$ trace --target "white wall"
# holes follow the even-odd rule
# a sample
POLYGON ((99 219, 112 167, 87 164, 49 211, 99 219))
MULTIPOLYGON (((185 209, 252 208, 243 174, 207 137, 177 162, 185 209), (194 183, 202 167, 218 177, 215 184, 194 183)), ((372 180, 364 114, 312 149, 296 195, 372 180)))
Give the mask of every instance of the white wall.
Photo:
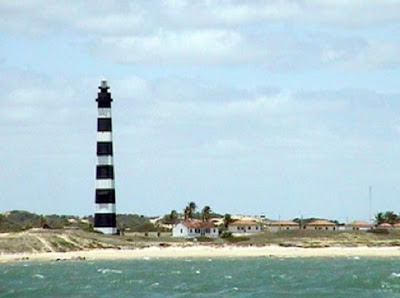
POLYGON ((306 226, 306 229, 309 230, 339 230, 339 227, 325 226, 316 226, 318 227, 312 226, 306 226))
POLYGON ((210 237, 218 237, 219 235, 219 231, 217 227, 208 229, 203 229, 188 228, 184 226, 184 225, 180 223, 180 224, 176 225, 172 230, 173 237, 190 237, 190 238, 203 236, 210 237))
POLYGON ((172 230, 172 233, 173 237, 188 237, 188 230, 183 224, 179 223, 179 224, 175 226, 172 230))
POLYGON ((282 231, 287 230, 299 230, 299 226, 269 226, 269 230, 272 232, 282 231))
POLYGON ((228 229, 231 233, 239 234, 250 233, 257 233, 261 232, 261 225, 253 226, 243 226, 230 225, 229 224, 228 229))

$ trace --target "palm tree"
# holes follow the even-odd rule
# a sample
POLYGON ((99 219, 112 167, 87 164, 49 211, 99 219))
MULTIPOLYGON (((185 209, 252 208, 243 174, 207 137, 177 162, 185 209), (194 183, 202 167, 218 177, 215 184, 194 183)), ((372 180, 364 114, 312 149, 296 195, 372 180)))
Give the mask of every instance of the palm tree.
POLYGON ((380 212, 376 214, 375 217, 376 224, 379 225, 385 222, 386 222, 385 218, 382 212, 380 212))
POLYGON ((191 203, 190 201, 186 207, 185 206, 184 212, 184 216, 185 220, 188 219, 192 219, 195 211, 197 208, 197 206, 195 202, 191 201, 191 203))
POLYGON ((169 216, 169 218, 172 222, 173 221, 177 219, 178 219, 178 214, 176 210, 172 210, 169 216))
POLYGON ((201 216, 202 220, 205 221, 209 221, 211 212, 211 210, 210 206, 206 206, 202 209, 201 216))
POLYGON ((193 214, 197 208, 197 206, 195 202, 192 201, 188 204, 192 212, 193 214))
POLYGON ((397 216, 393 211, 386 211, 384 214, 384 218, 387 220, 385 221, 391 224, 394 224, 398 217, 397 216))
POLYGON ((225 214, 224 217, 224 224, 225 228, 228 228, 228 225, 232 222, 232 218, 230 214, 225 214))
POLYGON ((171 210, 170 214, 169 214, 164 217, 166 222, 170 224, 176 224, 178 220, 179 215, 178 214, 176 210, 171 210))
POLYGON ((191 218, 192 217, 192 213, 190 207, 188 206, 186 206, 184 210, 184 219, 186 220, 191 218))

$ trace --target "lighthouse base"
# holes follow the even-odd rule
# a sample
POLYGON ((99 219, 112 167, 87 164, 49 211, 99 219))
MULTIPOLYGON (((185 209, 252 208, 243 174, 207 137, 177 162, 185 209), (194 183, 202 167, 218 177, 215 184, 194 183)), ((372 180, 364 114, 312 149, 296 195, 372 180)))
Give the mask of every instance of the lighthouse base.
POLYGON ((102 233, 105 234, 109 235, 113 235, 117 234, 117 228, 113 227, 95 227, 94 230, 102 233))

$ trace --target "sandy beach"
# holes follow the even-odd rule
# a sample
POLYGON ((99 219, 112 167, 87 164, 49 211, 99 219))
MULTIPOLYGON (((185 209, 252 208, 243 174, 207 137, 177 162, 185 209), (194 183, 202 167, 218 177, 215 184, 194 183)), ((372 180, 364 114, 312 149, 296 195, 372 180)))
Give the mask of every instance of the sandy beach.
POLYGON ((284 247, 277 246, 251 247, 224 246, 222 247, 202 246, 182 247, 178 246, 166 247, 168 248, 152 247, 137 249, 118 250, 116 249, 107 249, 80 251, 74 251, 62 253, 55 252, 43 253, 0 254, 0 262, 27 261, 45 261, 86 260, 116 260, 139 259, 178 258, 194 258, 201 257, 205 258, 256 257, 353 257, 400 257, 400 247, 344 247, 310 248, 284 247))

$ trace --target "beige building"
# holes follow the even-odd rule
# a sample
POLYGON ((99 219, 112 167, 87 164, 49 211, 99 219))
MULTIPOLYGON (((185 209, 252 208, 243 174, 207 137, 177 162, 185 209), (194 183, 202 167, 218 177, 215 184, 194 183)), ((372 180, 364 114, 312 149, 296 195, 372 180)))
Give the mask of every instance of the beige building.
POLYGON ((276 222, 271 222, 268 226, 268 227, 271 232, 275 232, 283 230, 299 230, 300 228, 300 227, 299 223, 292 221, 274 221, 276 222))
POLYGON ((228 230, 233 234, 242 234, 255 233, 259 233, 263 230, 262 229, 261 223, 258 222, 254 220, 236 220, 234 221, 228 225, 228 230))
POLYGON ((388 229, 392 228, 392 225, 388 223, 383 223, 379 225, 378 224, 378 228, 384 229, 388 229))
POLYGON ((336 230, 338 229, 338 225, 337 224, 330 221, 323 219, 319 219, 321 220, 316 220, 312 221, 305 225, 305 229, 308 230, 336 230))
POLYGON ((363 231, 372 229, 374 225, 364 221, 354 221, 345 225, 346 230, 355 230, 353 231, 359 230, 363 231))
POLYGON ((396 229, 400 229, 400 223, 399 222, 394 224, 391 226, 396 229))

